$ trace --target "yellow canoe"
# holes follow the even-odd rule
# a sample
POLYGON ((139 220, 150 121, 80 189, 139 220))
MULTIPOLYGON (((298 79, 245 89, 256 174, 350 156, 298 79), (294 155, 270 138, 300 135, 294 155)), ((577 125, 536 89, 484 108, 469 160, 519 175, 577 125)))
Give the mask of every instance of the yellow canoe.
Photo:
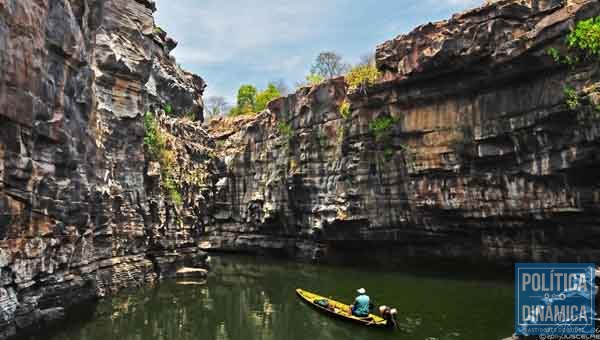
POLYGON ((320 311, 340 318, 346 320, 362 324, 366 326, 377 327, 383 327, 387 326, 387 321, 381 317, 370 313, 367 317, 358 317, 351 314, 350 306, 328 298, 300 289, 296 289, 297 295, 303 300, 320 311), (328 302, 326 308, 323 303, 319 304, 318 301, 324 301, 328 302))

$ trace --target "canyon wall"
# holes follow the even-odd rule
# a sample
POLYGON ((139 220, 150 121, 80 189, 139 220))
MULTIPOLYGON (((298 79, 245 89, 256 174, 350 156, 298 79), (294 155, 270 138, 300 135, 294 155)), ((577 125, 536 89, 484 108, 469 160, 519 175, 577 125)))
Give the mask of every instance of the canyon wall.
POLYGON ((181 70, 169 53, 177 44, 154 24, 153 13, 156 9, 153 0, 0 0, 0 338, 8 337, 31 325, 61 317, 66 306, 86 299, 104 296, 123 288, 142 284, 173 273, 179 265, 203 265, 204 254, 195 246, 198 224, 185 222, 198 219, 201 201, 189 196, 199 196, 205 188, 206 176, 189 177, 189 173, 200 173, 211 159, 208 151, 194 143, 207 141, 208 136, 189 123, 173 128, 166 117, 158 117, 172 149, 178 149, 178 179, 186 188, 184 203, 177 205, 169 201, 161 190, 155 165, 144 154, 144 113, 170 106, 170 111, 192 115, 201 120, 203 112, 202 94, 205 84, 201 78, 181 70), (194 164, 185 163, 193 158, 194 164))
POLYGON ((254 116, 214 119, 203 126, 186 118, 167 117, 164 113, 203 120, 203 79, 180 69, 169 53, 178 44, 153 23, 153 0, 0 0, 0 339, 33 325, 60 317, 68 305, 169 276, 182 265, 203 265, 206 250, 277 253, 315 260, 345 260, 394 263, 416 258, 452 259, 510 264, 514 261, 600 261, 596 243, 600 213, 599 143, 600 127, 599 63, 587 60, 571 66, 556 62, 547 49, 566 54, 565 37, 577 21, 600 15, 600 3, 589 0, 502 0, 453 16, 450 20, 424 25, 377 47, 376 62, 383 79, 372 85, 349 90, 343 78, 332 79, 271 102, 266 110, 254 116), (148 120, 156 123, 165 151, 160 157, 148 151, 148 120))
POLYGON ((402 262, 410 257, 488 261, 510 264, 514 261, 600 261, 596 240, 600 235, 600 161, 598 154, 600 127, 599 66, 595 61, 568 66, 557 62, 547 53, 550 47, 566 54, 565 37, 577 21, 600 15, 600 4, 596 1, 502 1, 490 3, 440 22, 427 24, 377 47, 376 62, 383 79, 373 85, 349 92, 342 77, 271 102, 268 110, 252 118, 236 118, 227 130, 225 120, 213 121, 207 126, 226 164, 227 174, 217 185, 216 203, 202 238, 202 248, 235 251, 281 252, 307 258, 359 257, 367 261, 402 262), (340 108, 346 100, 350 105, 350 113, 340 114, 340 108))

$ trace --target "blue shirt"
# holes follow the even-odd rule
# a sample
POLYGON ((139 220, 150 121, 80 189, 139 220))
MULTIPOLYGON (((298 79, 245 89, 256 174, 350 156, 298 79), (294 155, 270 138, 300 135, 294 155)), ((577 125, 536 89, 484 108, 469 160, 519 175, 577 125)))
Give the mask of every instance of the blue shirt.
POLYGON ((357 316, 368 316, 370 311, 370 297, 364 294, 362 294, 357 297, 356 297, 353 310, 353 314, 357 316))

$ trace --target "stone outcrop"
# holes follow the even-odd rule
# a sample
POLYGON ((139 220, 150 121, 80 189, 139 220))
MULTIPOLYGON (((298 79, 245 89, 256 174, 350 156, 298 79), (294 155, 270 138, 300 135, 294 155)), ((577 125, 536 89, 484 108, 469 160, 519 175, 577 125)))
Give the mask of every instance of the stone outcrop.
POLYGON ((508 264, 515 260, 532 261, 594 261, 600 259, 597 245, 600 204, 598 144, 600 132, 598 106, 599 67, 595 62, 583 62, 571 67, 556 63, 547 51, 551 46, 566 54, 564 39, 577 21, 600 15, 600 4, 596 1, 499 1, 453 16, 450 20, 427 24, 377 47, 376 63, 384 78, 375 85, 348 92, 342 79, 335 79, 270 103, 269 109, 252 119, 244 118, 232 123, 229 132, 220 121, 207 126, 225 160, 228 175, 217 183, 217 204, 207 224, 202 246, 207 249, 283 252, 310 258, 355 254, 370 261, 405 261, 406 256, 485 260, 508 264), (351 114, 345 119, 338 108, 346 99, 350 104, 351 114), (567 104, 573 95, 578 105, 567 104), (377 131, 376 122, 386 127, 377 131))
POLYGON ((598 145, 600 132, 600 67, 597 62, 583 62, 571 67, 555 62, 547 52, 550 46, 565 54, 564 38, 576 21, 600 15, 600 3, 590 0, 500 0, 452 17, 449 21, 427 24, 377 47, 376 63, 383 76, 377 84, 350 91, 341 77, 270 102, 267 110, 254 116, 212 120, 204 126, 177 115, 203 120, 203 79, 180 69, 169 53, 178 44, 153 22, 154 0, 0 0, 0 339, 38 322, 59 319, 68 305, 169 276, 184 267, 203 267, 205 254, 199 249, 244 252, 271 252, 311 259, 357 258, 361 260, 391 262, 417 258, 488 260, 502 264, 514 261, 600 261, 597 243, 600 201, 598 145), (166 150, 162 161, 145 146, 145 113, 151 111, 166 150), (167 184, 178 191, 175 200, 167 184))
MULTIPOLYGON (((185 223, 201 210, 198 199, 186 199, 180 207, 170 203, 151 174, 147 175, 150 165, 144 153, 144 132, 143 113, 149 110, 158 111, 168 106, 176 114, 191 114, 202 120, 203 105, 201 96, 205 85, 201 78, 181 70, 167 53, 177 44, 156 28, 153 20, 154 0, 0 0, 0 338, 4 338, 41 320, 49 321, 62 316, 65 307, 83 300, 106 295, 123 288, 154 281, 160 277, 173 275, 181 265, 202 266, 204 257, 195 244, 197 223, 185 223)), ((180 168, 200 172, 210 155, 195 143, 202 140, 202 134, 186 123, 177 129, 168 128, 167 118, 160 118, 165 133, 181 135, 172 138, 172 148, 179 150, 180 168)), ((197 175, 188 193, 204 190, 204 177, 197 175)), ((189 174, 182 170, 177 177, 184 184, 189 174)))

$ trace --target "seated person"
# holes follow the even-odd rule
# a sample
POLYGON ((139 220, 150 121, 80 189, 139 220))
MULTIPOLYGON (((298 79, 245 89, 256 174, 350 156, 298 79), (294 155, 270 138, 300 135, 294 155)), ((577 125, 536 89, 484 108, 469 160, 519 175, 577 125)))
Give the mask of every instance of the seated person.
POLYGON ((355 298, 355 302, 351 305, 351 309, 352 315, 359 317, 366 317, 369 315, 370 303, 370 299, 368 295, 366 295, 366 291, 363 287, 357 290, 359 295, 355 298))

